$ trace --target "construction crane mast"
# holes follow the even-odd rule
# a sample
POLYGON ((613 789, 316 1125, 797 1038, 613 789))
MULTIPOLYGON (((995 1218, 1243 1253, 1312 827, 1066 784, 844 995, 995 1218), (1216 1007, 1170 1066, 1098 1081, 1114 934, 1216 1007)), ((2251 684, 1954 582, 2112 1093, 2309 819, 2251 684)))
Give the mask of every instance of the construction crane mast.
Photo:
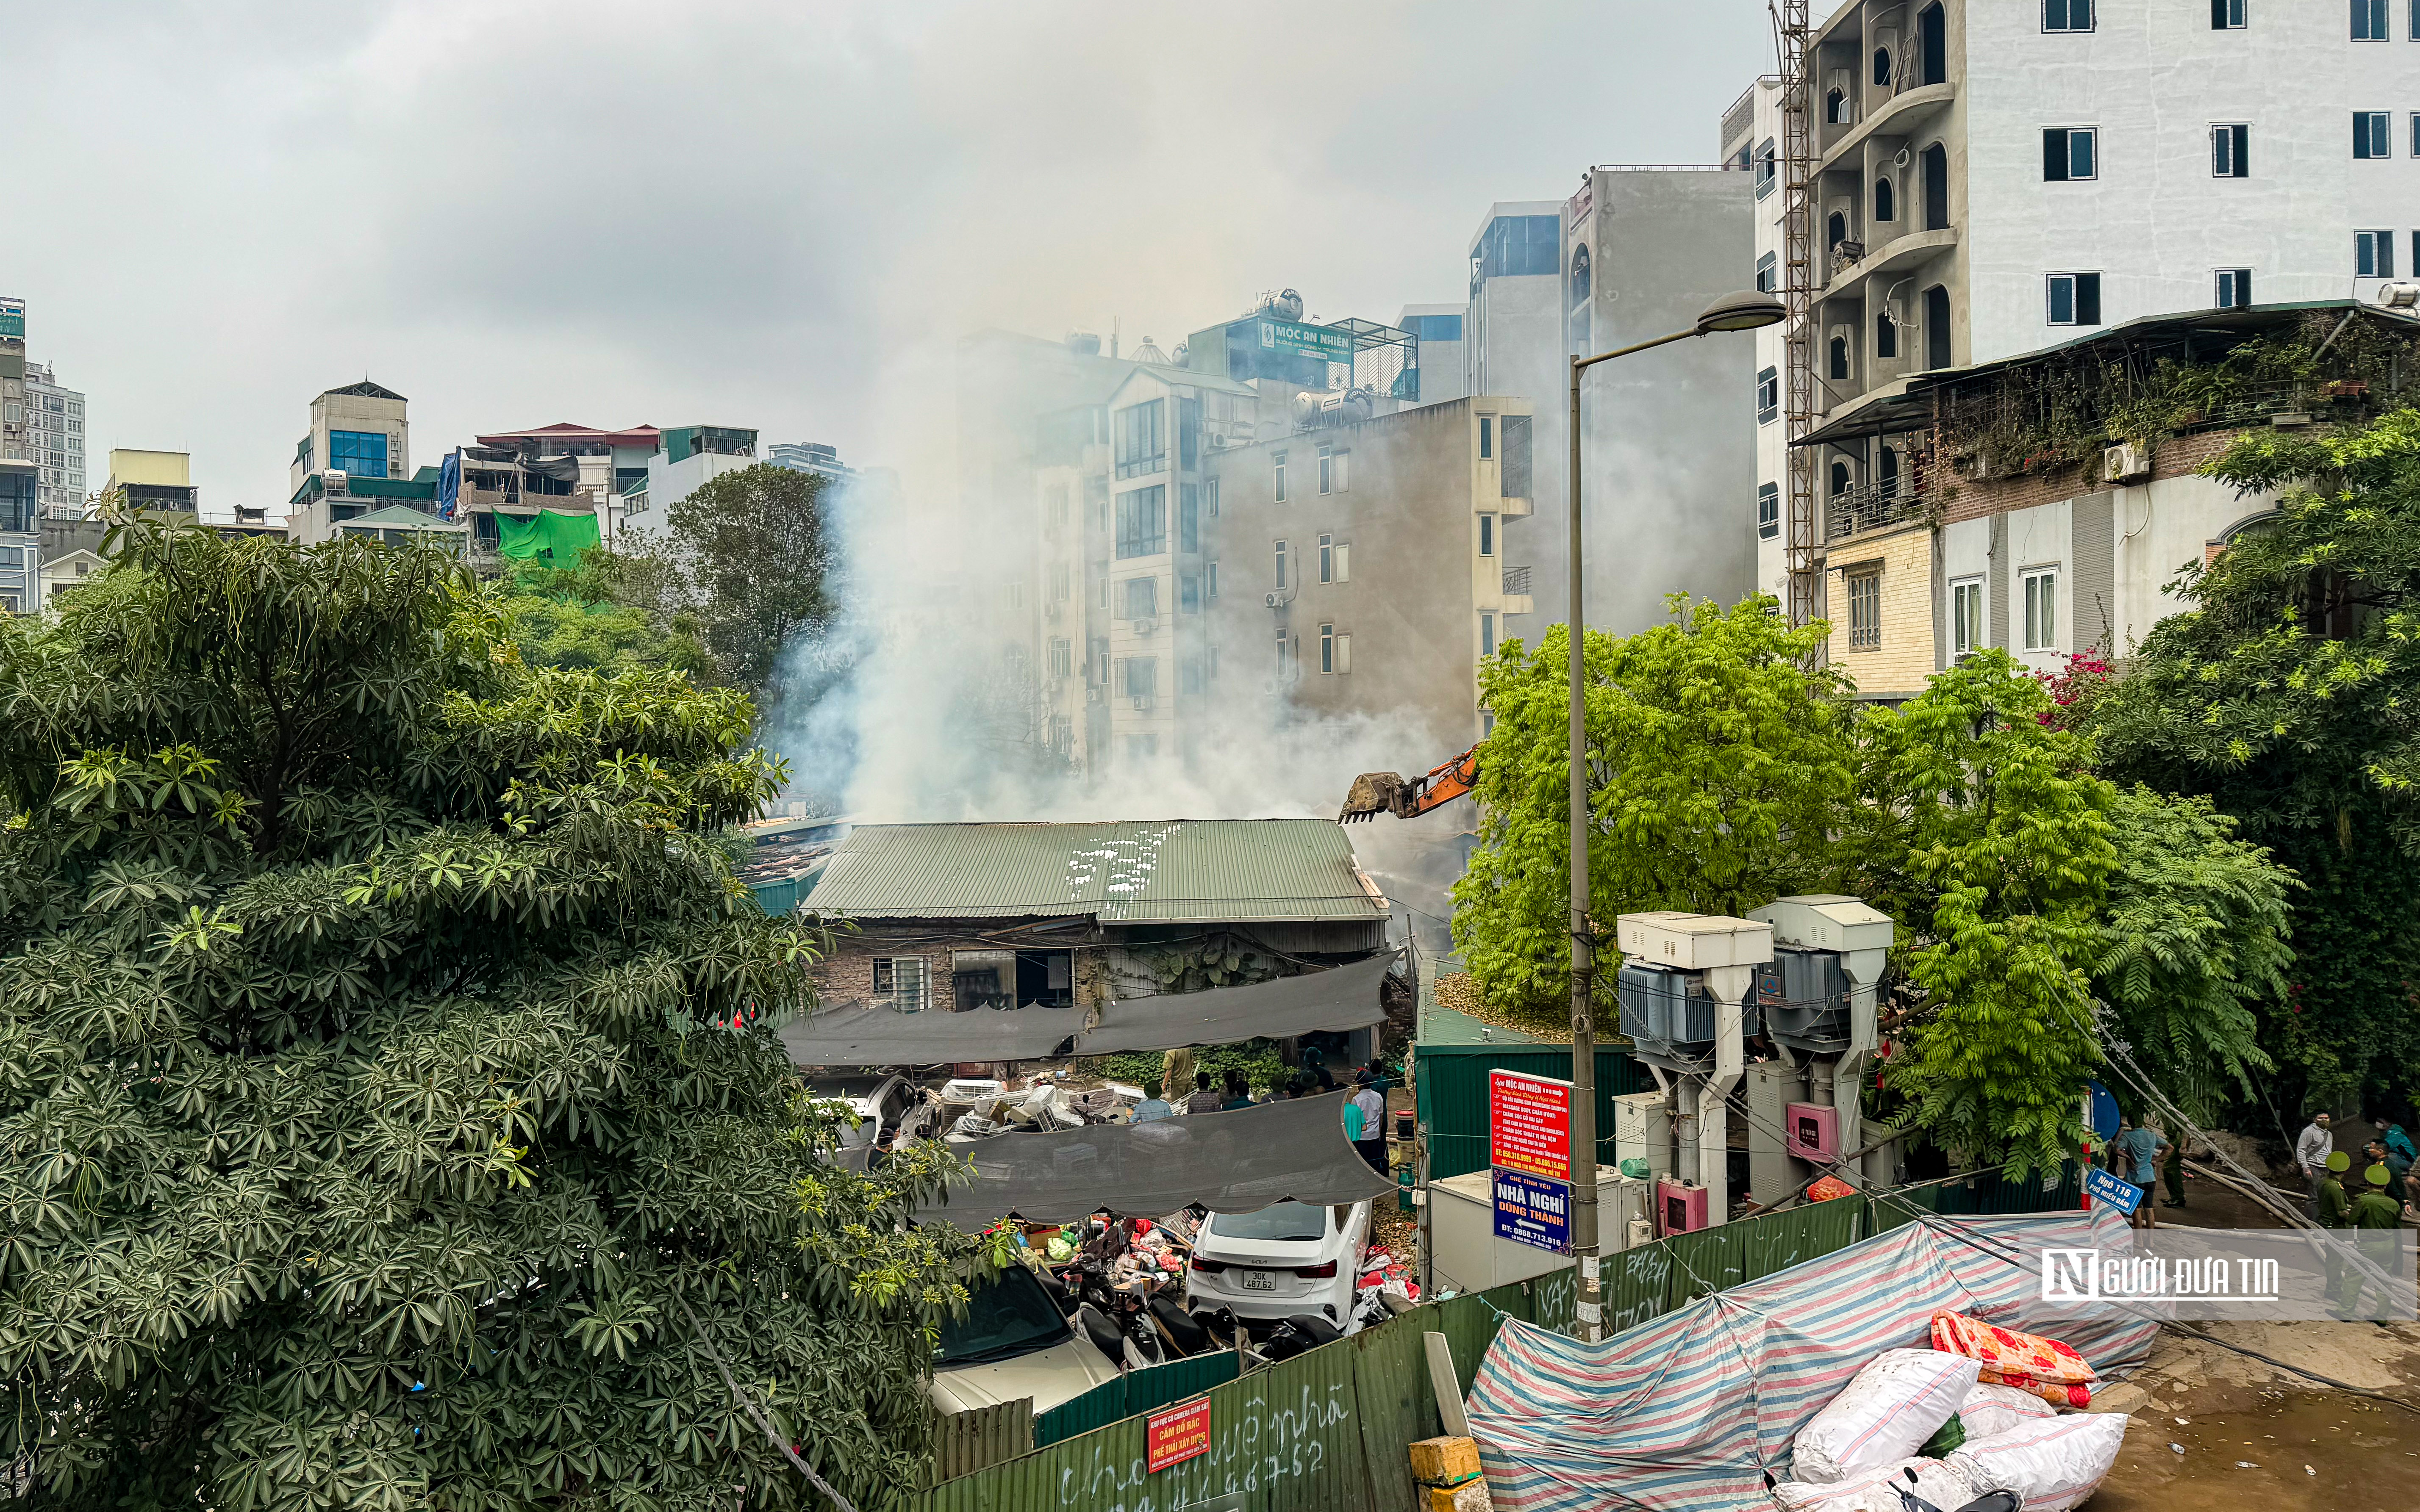
POLYGON ((1821 616, 1823 577, 1816 521, 1815 462, 1811 449, 1795 444, 1811 430, 1816 411, 1815 333, 1812 321, 1817 270, 1812 256, 1813 215, 1811 89, 1807 76, 1808 0, 1772 0, 1779 55, 1782 123, 1779 167, 1784 193, 1781 295, 1788 313, 1785 328, 1786 491, 1788 603, 1789 624, 1801 626, 1821 616))

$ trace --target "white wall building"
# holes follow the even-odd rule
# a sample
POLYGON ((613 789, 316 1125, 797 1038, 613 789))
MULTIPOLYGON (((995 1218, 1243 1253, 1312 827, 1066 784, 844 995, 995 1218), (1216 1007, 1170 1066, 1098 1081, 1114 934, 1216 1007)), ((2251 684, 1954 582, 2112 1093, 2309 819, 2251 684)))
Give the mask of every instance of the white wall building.
POLYGON ((1420 372, 1419 402, 1424 405, 1449 401, 1466 396, 1469 392, 1465 352, 1464 333, 1467 303, 1405 304, 1394 324, 1419 337, 1420 372))
POLYGON ((86 493, 85 394, 59 385, 51 365, 27 361, 25 379, 28 455, 39 465, 39 506, 45 514, 82 514, 86 493))

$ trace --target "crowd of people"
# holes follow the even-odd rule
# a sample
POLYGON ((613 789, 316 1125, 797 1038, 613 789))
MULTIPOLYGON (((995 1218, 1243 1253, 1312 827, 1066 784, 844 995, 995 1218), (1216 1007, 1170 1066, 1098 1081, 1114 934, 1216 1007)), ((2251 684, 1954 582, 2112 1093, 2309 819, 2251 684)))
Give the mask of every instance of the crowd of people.
POLYGON ((1385 1130, 1385 1090, 1391 1083, 1376 1060, 1351 1072, 1343 1082, 1317 1057, 1308 1057, 1302 1068, 1279 1079, 1256 1103, 1245 1072, 1230 1068, 1217 1084, 1208 1071, 1196 1071, 1192 1090, 1174 1102, 1162 1083, 1151 1082, 1130 1116, 1133 1122, 1239 1110, 1268 1103, 1290 1101, 1345 1091, 1340 1117, 1347 1137, 1366 1164, 1382 1177, 1389 1173, 1385 1130))
POLYGON ((2336 1134, 2331 1114, 2323 1112, 2315 1115, 2296 1140, 2295 1161, 2304 1172, 2311 1196, 2308 1204, 2311 1215, 2324 1227, 2395 1227, 2420 1210, 2420 1176, 2414 1176, 2415 1148, 2411 1135, 2397 1122, 2385 1119, 2375 1119, 2373 1134, 2363 1143, 2358 1153, 2336 1148, 2336 1134), (2357 1208, 2370 1221, 2360 1221, 2357 1208))

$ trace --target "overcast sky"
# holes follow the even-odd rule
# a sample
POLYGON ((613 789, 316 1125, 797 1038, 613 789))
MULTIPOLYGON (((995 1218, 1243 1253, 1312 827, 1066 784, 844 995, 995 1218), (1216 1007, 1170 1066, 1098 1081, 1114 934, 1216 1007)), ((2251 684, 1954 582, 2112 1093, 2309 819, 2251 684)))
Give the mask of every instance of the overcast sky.
POLYGON ((100 487, 111 445, 189 451, 212 516, 245 501, 282 511, 287 466, 316 393, 367 376, 409 397, 415 467, 485 428, 715 422, 837 444, 848 462, 898 467, 912 492, 946 486, 950 344, 986 324, 1054 336, 1075 328, 1174 342, 1274 286, 1296 287, 1318 316, 1392 319, 1403 304, 1461 299, 1466 244, 1491 201, 1565 197, 1590 162, 1712 162, 1720 111, 1774 61, 1764 7, 1750 0, 1362 4, 890 0, 866 4, 462 0, 53 5, 0 0, 9 61, 10 235, 0 240, 0 291, 28 301, 28 351, 90 396, 87 484, 100 487))

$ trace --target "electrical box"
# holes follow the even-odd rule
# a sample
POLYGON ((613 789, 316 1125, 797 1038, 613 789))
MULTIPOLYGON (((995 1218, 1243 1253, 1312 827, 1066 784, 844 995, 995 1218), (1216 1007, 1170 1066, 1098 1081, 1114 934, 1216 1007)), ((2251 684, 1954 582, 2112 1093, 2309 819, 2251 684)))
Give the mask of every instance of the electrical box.
POLYGON ((1658 1180, 1656 1187, 1657 1224, 1661 1235, 1667 1237, 1678 1233, 1692 1232, 1708 1227, 1708 1189, 1697 1183, 1668 1178, 1658 1180))
POLYGON ((1670 1110, 1664 1092, 1644 1092, 1614 1097, 1613 1129, 1617 1161, 1644 1160, 1650 1179, 1670 1174, 1674 1155, 1670 1110))
MULTIPOLYGON (((1699 1058, 1712 1053, 1715 1037, 1718 1006, 1706 987, 1702 973, 1670 969, 1625 961, 1616 975, 1620 1029, 1648 1054, 1681 1059, 1699 1058)), ((1743 1004, 1743 1033, 1752 1037, 1762 1032, 1760 1001, 1753 992, 1743 1004)))
POLYGON ((1793 895, 1750 911, 1754 918, 1770 923, 1776 942, 1816 949, 1841 952, 1889 948, 1893 938, 1893 922, 1888 916, 1847 895, 1793 895))
POLYGON ((1805 1103, 1790 1103, 1785 1109, 1786 1148, 1791 1155, 1812 1162, 1826 1163, 1837 1161, 1838 1154, 1838 1111, 1837 1107, 1805 1103))
POLYGON ((1617 935, 1623 956, 1647 964, 1687 971, 1701 971, 1717 967, 1756 964, 1771 959, 1774 931, 1769 922, 1725 917, 1659 912, 1618 916, 1617 935))
POLYGON ((1817 1055, 1846 1050, 1850 1040, 1850 986, 1838 952, 1789 945, 1776 947, 1774 961, 1759 968, 1754 1000, 1761 1011, 1763 1031, 1780 1043, 1817 1055))

